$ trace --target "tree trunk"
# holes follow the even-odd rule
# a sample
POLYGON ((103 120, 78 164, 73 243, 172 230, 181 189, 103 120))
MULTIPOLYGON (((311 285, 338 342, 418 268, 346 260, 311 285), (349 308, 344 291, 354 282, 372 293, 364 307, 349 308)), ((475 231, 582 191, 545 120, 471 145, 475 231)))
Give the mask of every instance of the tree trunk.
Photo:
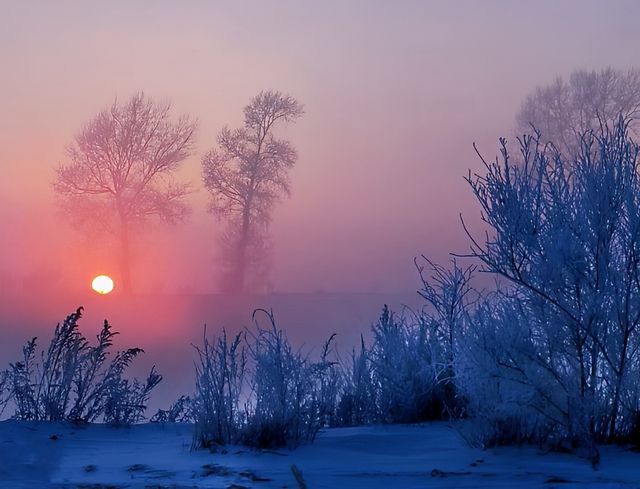
POLYGON ((121 232, 120 236, 121 246, 121 289, 124 294, 130 294, 132 290, 131 275, 131 262, 130 245, 129 224, 126 218, 121 217, 121 232))
POLYGON ((246 261, 247 261, 247 250, 249 242, 249 234, 250 228, 249 215, 248 211, 243 213, 242 225, 238 244, 234 274, 233 292, 238 293, 243 293, 245 289, 246 261))

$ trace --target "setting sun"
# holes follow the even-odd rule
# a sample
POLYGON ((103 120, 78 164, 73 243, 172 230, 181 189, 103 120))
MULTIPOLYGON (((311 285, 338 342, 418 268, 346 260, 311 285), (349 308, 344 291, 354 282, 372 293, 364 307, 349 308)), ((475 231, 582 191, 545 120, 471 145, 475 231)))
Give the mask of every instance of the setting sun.
POLYGON ((113 290, 114 286, 113 280, 108 276, 104 275, 97 275, 93 280, 91 286, 94 291, 102 295, 110 293, 113 290))

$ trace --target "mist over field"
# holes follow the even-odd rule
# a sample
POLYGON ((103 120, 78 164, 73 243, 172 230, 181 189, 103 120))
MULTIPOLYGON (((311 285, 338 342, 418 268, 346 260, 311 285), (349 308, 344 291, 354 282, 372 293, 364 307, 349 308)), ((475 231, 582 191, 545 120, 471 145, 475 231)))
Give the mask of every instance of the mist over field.
MULTIPOLYGON (((467 252, 468 243, 457 218, 461 212, 473 224, 480 213, 462 176, 481 167, 471 145, 474 140, 489 159, 496 153, 498 136, 512 136, 514 117, 525 95, 538 85, 578 68, 627 67, 638 63, 636 51, 622 47, 634 45, 633 2, 580 2, 581 20, 569 32, 563 27, 578 3, 517 5, 500 2, 406 2, 400 7, 382 2, 246 4, 173 3, 92 5, 67 1, 35 5, 12 1, 3 6, 0 53, 5 69, 0 80, 0 162, 4 175, 0 182, 0 291, 27 296, 35 311, 54 301, 55 318, 62 318, 98 272, 114 274, 117 291, 119 270, 112 240, 73 230, 54 202, 55 167, 68 161, 65 148, 98 110, 141 91, 155 99, 171 101, 173 115, 187 114, 198 119, 194 150, 179 170, 180 178, 191 184, 189 219, 172 228, 155 223, 141 230, 133 244, 136 294, 202 294, 218 292, 216 252, 220 223, 207 212, 207 193, 202 187, 200 159, 224 125, 236 126, 241 120, 242 108, 259 90, 276 89, 292 94, 305 105, 305 117, 281 130, 298 150, 299 160, 290 175, 292 194, 275 208, 271 225, 273 246, 271 278, 274 292, 291 293, 413 293, 419 284, 412 259, 422 253, 443 262, 450 251, 467 252), (54 297, 67 297, 72 304, 58 302, 54 297)), ((197 324, 214 321, 214 317, 196 317, 197 324)), ((2 310, 2 316, 12 313, 10 305, 2 310)))
POLYGON ((290 173, 292 196, 276 207, 271 226, 274 250, 272 281, 278 292, 410 292, 417 286, 412 258, 422 252, 442 262, 450 251, 466 251, 468 247, 458 219, 459 212, 473 220, 480 214, 462 177, 481 166, 470 144, 475 140, 489 160, 496 153, 498 136, 512 136, 515 115, 524 97, 537 86, 579 68, 596 69, 609 65, 625 68, 637 64, 638 54, 626 47, 634 44, 633 2, 580 2, 581 20, 568 33, 564 26, 577 4, 512 5, 501 2, 406 2, 400 7, 382 2, 339 2, 314 5, 286 2, 237 5, 198 2, 95 6, 76 1, 36 5, 11 2, 3 8, 0 54, 5 70, 0 84, 2 119, 0 127, 0 161, 5 176, 0 180, 1 269, 3 290, 83 290, 97 271, 117 272, 108 244, 73 231, 56 210, 52 188, 55 166, 68 161, 64 148, 97 112, 140 91, 155 99, 172 101, 172 116, 186 114, 198 119, 194 152, 181 166, 180 177, 194 187, 188 199, 193 212, 187 222, 171 228, 155 225, 143 230, 135 245, 136 292, 207 293, 218 291, 215 275, 216 234, 221 227, 207 211, 207 193, 202 187, 200 159, 223 126, 241 123, 242 109, 259 90, 276 89, 295 96, 306 108, 300 121, 283 127, 280 133, 295 144, 300 159, 290 173))

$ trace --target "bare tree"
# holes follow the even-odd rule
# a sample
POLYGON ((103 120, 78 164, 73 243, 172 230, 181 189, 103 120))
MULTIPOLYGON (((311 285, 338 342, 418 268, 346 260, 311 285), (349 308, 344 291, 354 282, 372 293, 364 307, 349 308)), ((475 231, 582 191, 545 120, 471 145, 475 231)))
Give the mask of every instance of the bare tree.
POLYGON ((634 120, 640 112, 640 70, 634 69, 623 71, 609 67, 600 71, 575 70, 566 81, 559 77, 551 84, 538 88, 525 99, 516 118, 516 128, 519 134, 530 134, 532 125, 540 132, 544 142, 552 141, 559 151, 566 156, 573 156, 581 149, 580 136, 589 131, 598 132, 602 122, 613 125, 621 115, 630 122, 629 129, 631 135, 638 136, 640 129, 640 123, 634 120))
POLYGON ((122 291, 131 291, 131 234, 137 227, 153 218, 158 218, 170 223, 183 220, 189 210, 184 200, 189 190, 186 184, 177 183, 171 176, 192 152, 196 123, 185 116, 171 121, 169 103, 157 103, 138 92, 125 105, 115 102, 84 126, 67 149, 69 163, 58 166, 54 188, 61 204, 73 223, 84 227, 91 226, 115 235, 120 242, 122 291))
POLYGON ((225 127, 218 135, 218 148, 210 150, 202 159, 204 185, 211 195, 209 210, 220 219, 226 221, 227 227, 221 238, 221 259, 225 267, 224 288, 230 292, 242 292, 247 288, 246 277, 248 268, 252 267, 253 285, 266 279, 265 261, 269 251, 268 227, 274 205, 282 196, 290 194, 288 172, 294 165, 297 159, 297 152, 288 140, 275 138, 273 131, 282 122, 293 122, 303 114, 303 106, 294 98, 276 91, 264 91, 257 95, 244 109, 244 124, 242 128, 232 130, 225 127))

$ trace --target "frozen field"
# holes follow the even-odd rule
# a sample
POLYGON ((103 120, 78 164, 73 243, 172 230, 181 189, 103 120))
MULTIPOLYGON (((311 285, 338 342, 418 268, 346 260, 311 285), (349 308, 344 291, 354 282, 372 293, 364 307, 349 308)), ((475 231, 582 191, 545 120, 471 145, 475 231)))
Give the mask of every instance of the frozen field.
POLYGON ((553 453, 544 454, 534 448, 483 450, 469 448, 454 429, 444 423, 403 426, 384 426, 332 429, 321 432, 315 444, 292 451, 257 452, 238 447, 229 447, 223 452, 191 451, 191 427, 187 425, 140 425, 127 429, 116 429, 99 425, 80 427, 59 424, 7 421, 0 423, 0 488, 81 488, 94 489, 117 488, 299 488, 290 466, 299 468, 309 489, 332 488, 429 488, 433 487, 462 488, 490 487, 505 488, 525 487, 558 488, 640 488, 640 454, 620 448, 603 448, 600 470, 594 471, 586 460, 572 455, 553 453))

